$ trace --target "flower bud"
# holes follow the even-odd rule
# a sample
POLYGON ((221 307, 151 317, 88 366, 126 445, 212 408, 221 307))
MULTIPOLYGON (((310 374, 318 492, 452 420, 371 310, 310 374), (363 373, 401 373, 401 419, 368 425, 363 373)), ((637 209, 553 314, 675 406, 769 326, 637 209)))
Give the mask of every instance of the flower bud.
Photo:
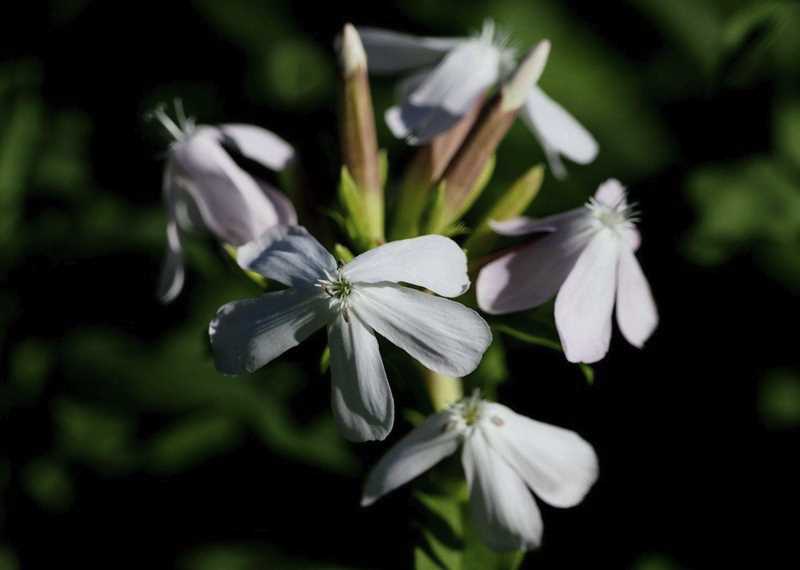
POLYGON ((464 143, 446 169, 443 179, 446 183, 444 210, 438 227, 431 227, 430 231, 439 232, 443 231, 469 209, 479 195, 482 188, 479 183, 484 177, 487 164, 500 142, 509 130, 525 100, 541 74, 549 52, 549 43, 545 40, 530 52, 498 94, 487 104, 486 108, 464 143))
POLYGON ((367 61, 363 46, 357 31, 351 24, 346 24, 342 33, 339 52, 343 79, 341 144, 343 162, 360 191, 368 236, 363 236, 377 243, 384 241, 384 209, 383 190, 380 178, 380 165, 373 108, 367 74, 367 61))
POLYGON ((416 236, 421 233, 420 223, 424 209, 430 202, 432 189, 435 183, 442 175, 453 156, 461 145, 478 118, 484 98, 479 96, 472 109, 451 128, 433 139, 429 144, 419 148, 406 172, 398 197, 396 213, 392 227, 392 239, 403 239, 416 236))

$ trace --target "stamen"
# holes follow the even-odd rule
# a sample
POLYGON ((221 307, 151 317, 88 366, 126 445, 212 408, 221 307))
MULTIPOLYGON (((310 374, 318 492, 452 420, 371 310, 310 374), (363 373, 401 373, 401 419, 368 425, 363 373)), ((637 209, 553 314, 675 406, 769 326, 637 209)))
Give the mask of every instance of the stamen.
POLYGON ((325 270, 325 279, 320 279, 314 285, 318 287, 330 298, 331 307, 338 310, 342 313, 345 320, 349 322, 349 298, 353 290, 352 284, 342 275, 341 268, 337 270, 335 277, 325 270))
POLYGON ((193 131, 195 124, 193 119, 186 116, 183 105, 181 100, 176 98, 173 103, 174 105, 177 122, 168 115, 164 104, 160 104, 152 111, 146 115, 146 119, 154 119, 158 121, 172 137, 174 140, 179 141, 184 139, 193 131))
POLYGON ((464 428, 473 426, 481 419, 482 407, 482 402, 480 389, 475 389, 470 397, 461 400, 453 404, 448 408, 451 418, 447 425, 447 429, 456 429, 458 426, 464 428))
POLYGON ((634 226, 639 220, 639 212, 636 203, 628 203, 626 200, 626 195, 622 195, 616 203, 610 206, 592 197, 587 201, 586 206, 591 212, 595 219, 608 228, 616 230, 621 228, 634 226))

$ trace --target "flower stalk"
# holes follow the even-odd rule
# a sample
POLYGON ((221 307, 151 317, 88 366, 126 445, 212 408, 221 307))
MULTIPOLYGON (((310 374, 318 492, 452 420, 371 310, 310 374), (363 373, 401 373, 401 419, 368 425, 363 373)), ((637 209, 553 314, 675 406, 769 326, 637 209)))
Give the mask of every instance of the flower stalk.
POLYGON ((450 377, 425 368, 423 376, 425 387, 430 399, 431 404, 434 412, 439 412, 446 409, 451 405, 463 398, 463 381, 459 378, 450 377))

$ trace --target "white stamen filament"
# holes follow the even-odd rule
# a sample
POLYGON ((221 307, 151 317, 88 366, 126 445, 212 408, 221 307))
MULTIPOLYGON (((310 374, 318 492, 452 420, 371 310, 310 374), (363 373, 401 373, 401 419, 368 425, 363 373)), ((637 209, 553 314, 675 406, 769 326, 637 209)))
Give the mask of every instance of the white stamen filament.
POLYGON ((157 120, 173 138, 176 141, 182 141, 191 134, 195 126, 195 120, 186 116, 183 105, 181 100, 176 98, 173 103, 177 122, 167 114, 165 105, 161 104, 150 113, 147 118, 153 118, 157 120))
POLYGON ((330 297, 331 308, 341 312, 347 317, 349 306, 349 298, 353 290, 352 284, 342 275, 341 269, 338 268, 335 276, 326 271, 326 279, 321 279, 316 282, 315 286, 321 288, 324 293, 330 297))
POLYGON ((599 221, 602 225, 610 229, 615 230, 633 226, 639 219, 635 204, 626 202, 622 197, 619 202, 612 206, 602 203, 593 197, 587 202, 586 206, 591 212, 595 219, 599 221))

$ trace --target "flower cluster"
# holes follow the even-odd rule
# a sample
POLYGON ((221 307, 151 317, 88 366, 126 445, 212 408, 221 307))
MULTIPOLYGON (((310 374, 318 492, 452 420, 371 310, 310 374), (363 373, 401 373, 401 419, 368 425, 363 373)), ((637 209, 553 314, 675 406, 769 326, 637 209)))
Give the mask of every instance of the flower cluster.
POLYGON ((483 227, 475 228, 462 246, 452 238, 490 178, 495 150, 518 115, 540 142, 555 177, 565 176, 562 157, 583 165, 594 160, 599 148, 591 134, 537 86, 552 46, 544 40, 521 58, 490 22, 476 36, 465 38, 420 38, 380 29, 346 27, 337 42, 342 66, 342 163, 338 208, 332 215, 347 246, 336 242, 333 256, 314 236, 287 196, 250 173, 235 160, 240 154, 277 172, 296 162, 293 148, 273 133, 248 125, 197 126, 178 109, 177 123, 160 110, 154 114, 173 136, 163 180, 168 213, 167 250, 159 296, 166 302, 175 298, 183 285, 182 232, 204 228, 227 246, 244 272, 260 275, 268 291, 256 298, 225 303, 210 323, 209 335, 216 368, 224 374, 253 373, 324 327, 327 333, 333 415, 343 436, 352 441, 384 440, 394 427, 395 403, 377 339, 383 337, 418 362, 420 374, 436 373, 427 383, 435 412, 396 443, 369 473, 363 496, 364 506, 415 478, 458 450, 470 495, 472 523, 488 546, 500 550, 537 548, 542 538, 542 520, 530 490, 550 506, 567 507, 579 504, 597 478, 598 466, 594 449, 576 433, 533 420, 476 394, 464 398, 459 379, 475 371, 492 340, 492 329, 476 308, 489 315, 526 311, 555 298, 554 321, 565 356, 570 362, 595 363, 609 351, 613 307, 622 335, 640 348, 656 327, 658 317, 650 289, 634 254, 642 241, 636 228, 637 216, 618 180, 605 181, 584 207, 540 219, 522 216, 541 184, 541 168, 526 174, 488 213, 483 227), (385 164, 378 148, 368 73, 404 73, 397 104, 386 111, 385 120, 393 135, 418 148, 396 190, 397 211, 385 221, 385 164), (443 400, 432 395, 447 378, 457 387, 443 400), (474 297, 467 295, 472 274, 478 280, 474 297), (505 236, 510 246, 498 250, 496 236, 505 236))

